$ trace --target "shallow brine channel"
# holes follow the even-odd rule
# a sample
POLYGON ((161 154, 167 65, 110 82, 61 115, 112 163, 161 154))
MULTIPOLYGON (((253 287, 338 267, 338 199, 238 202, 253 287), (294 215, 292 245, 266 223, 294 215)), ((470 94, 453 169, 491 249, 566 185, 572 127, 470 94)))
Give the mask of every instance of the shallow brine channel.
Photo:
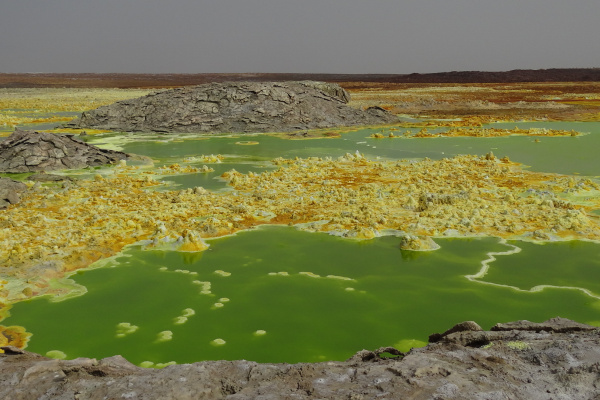
MULTIPOLYGON (((428 252, 400 251, 398 238, 392 236, 360 241, 300 231, 292 227, 269 226, 210 241, 210 249, 200 253, 147 250, 132 246, 101 268, 81 271, 70 278, 88 289, 84 295, 55 303, 45 298, 14 304, 4 325, 22 325, 32 334, 27 350, 55 356, 100 358, 118 354, 141 366, 162 366, 169 362, 185 363, 203 360, 242 359, 265 362, 308 362, 346 359, 358 350, 392 345, 402 350, 426 343, 429 334, 446 330, 459 321, 474 320, 487 329, 495 323, 521 319, 539 321, 558 316, 600 326, 600 244, 580 241, 540 244, 512 241, 507 243, 495 238, 459 239, 435 239, 442 249, 428 252)), ((531 137, 478 138, 370 139, 371 129, 344 133, 341 138, 286 140, 273 136, 217 137, 200 140, 158 136, 139 139, 128 136, 98 137, 91 140, 155 158, 158 167, 203 154, 223 154, 225 163, 212 165, 216 172, 165 177, 176 188, 200 186, 213 190, 227 187, 218 177, 229 168, 259 173, 272 167, 267 161, 277 157, 338 156, 358 150, 369 158, 441 158, 461 154, 483 155, 490 151, 527 165, 537 171, 600 176, 596 153, 600 145, 600 123, 548 123, 535 126, 557 129, 573 129, 591 134, 575 137, 542 138, 538 143, 531 137)))

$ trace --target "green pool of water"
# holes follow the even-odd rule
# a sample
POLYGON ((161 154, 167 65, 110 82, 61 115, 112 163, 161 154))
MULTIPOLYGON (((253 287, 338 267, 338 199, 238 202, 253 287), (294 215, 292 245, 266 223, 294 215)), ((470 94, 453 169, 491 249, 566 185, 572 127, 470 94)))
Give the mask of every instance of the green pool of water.
MULTIPOLYGON (((206 173, 182 174, 180 175, 166 176, 160 180, 170 184, 166 189, 172 190, 175 189, 179 190, 189 188, 193 188, 199 186, 209 190, 216 190, 223 189, 228 187, 226 181, 220 178, 223 173, 234 169, 239 172, 246 174, 252 172, 259 174, 266 171, 275 169, 276 167, 270 163, 266 164, 262 163, 222 163, 218 164, 209 164, 214 171, 206 173)), ((205 164, 197 165, 200 167, 205 164)))
MULTIPOLYGON (((533 293, 470 281, 464 276, 477 272, 490 252, 501 252, 513 249, 493 238, 438 240, 442 249, 432 252, 407 252, 399 249, 397 237, 385 237, 359 242, 318 233, 307 233, 288 227, 272 226, 210 241, 211 247, 203 253, 186 253, 129 249, 109 267, 77 273, 72 279, 88 288, 88 294, 54 304, 44 298, 16 304, 4 324, 25 326, 33 334, 28 349, 42 354, 58 349, 71 358, 82 356, 99 358, 120 354, 138 365, 146 360, 156 364, 173 361, 181 363, 215 359, 245 359, 266 362, 308 362, 346 359, 359 349, 393 345, 403 347, 410 340, 426 342, 428 334, 445 330, 459 321, 474 320, 486 328, 497 322, 524 319, 539 321, 559 315, 585 322, 599 321, 600 301, 577 290, 551 288, 533 293), (117 338, 121 322, 139 327, 133 332, 117 338), (204 282, 210 282, 210 295, 204 282)), ((521 252, 505 257, 512 267, 498 276, 493 262, 488 278, 498 283, 539 282, 567 282, 596 291, 597 284, 580 278, 580 273, 586 269, 595 277, 600 271, 596 258, 600 245, 578 244, 555 264, 544 269, 532 268, 532 258, 539 256, 534 245, 525 245, 521 252), (560 264, 566 257, 581 270, 573 277, 571 268, 562 269, 560 264)), ((559 247, 553 254, 564 254, 559 247)))
MULTIPOLYGON (((558 316, 600 325, 599 244, 584 242, 552 243, 544 245, 516 242, 505 244, 494 238, 437 240, 442 249, 432 252, 400 251, 397 238, 386 237, 360 242, 283 227, 267 227, 212 241, 210 249, 202 253, 183 253, 129 248, 108 267, 78 273, 71 278, 89 290, 85 295, 60 302, 51 302, 46 298, 15 304, 3 325, 21 325, 34 334, 27 349, 44 354, 55 349, 64 352, 69 359, 81 356, 100 358, 120 354, 137 364, 147 361, 155 364, 220 359, 245 359, 266 362, 306 362, 346 359, 360 349, 394 345, 406 351, 409 341, 426 342, 428 334, 444 331, 459 321, 474 320, 487 329, 495 323, 523 319, 539 321, 558 316), (489 267, 485 276, 473 278, 482 268, 482 262, 489 267), (496 254, 493 262, 487 253, 496 254), (513 252, 515 244, 521 251, 513 252)), ((600 164, 595 157, 600 144, 600 123, 514 123, 492 125, 498 127, 540 127, 590 132, 580 137, 541 138, 539 144, 532 137, 471 138, 373 139, 370 135, 381 130, 360 130, 346 133, 340 138, 288 140, 272 136, 182 138, 153 134, 140 138, 110 134, 87 138, 90 142, 152 157, 158 166, 182 161, 184 157, 213 154, 226 155, 224 164, 209 164, 216 172, 165 177, 178 188, 200 186, 213 190, 225 187, 216 177, 230 169, 259 172, 270 167, 269 160, 278 157, 336 157, 357 150, 372 159, 441 158, 461 154, 483 155, 492 150, 499 157, 507 155, 537 171, 600 176, 600 164), (240 140, 257 141, 257 145, 239 145, 240 140)))
MULTIPOLYGON (((203 154, 221 154, 234 159, 238 157, 263 161, 271 160, 277 157, 291 158, 298 157, 337 157, 349 152, 353 153, 357 151, 372 159, 379 157, 394 159, 430 158, 439 159, 460 154, 484 155, 491 151, 499 157, 508 156, 510 159, 524 164, 534 171, 591 176, 600 176, 600 163, 597 158, 597 150, 600 146, 600 122, 541 122, 539 123, 507 123, 487 125, 486 127, 511 128, 516 126, 526 129, 531 127, 555 129, 574 130, 587 134, 575 137, 554 137, 540 138, 538 143, 535 137, 519 136, 488 138, 459 137, 419 138, 410 139, 400 138, 371 139, 370 134, 382 131, 379 129, 364 129, 345 133, 339 138, 331 138, 300 140, 290 140, 268 135, 258 135, 247 138, 231 137, 216 137, 205 140, 175 140, 163 136, 156 140, 122 140, 119 146, 123 151, 145 155, 161 160, 168 158, 178 159, 203 154), (258 145, 242 146, 236 143, 246 139, 256 141, 258 145)), ((399 132, 407 130, 400 127, 399 132)), ((386 128, 384 134, 390 133, 386 128)))

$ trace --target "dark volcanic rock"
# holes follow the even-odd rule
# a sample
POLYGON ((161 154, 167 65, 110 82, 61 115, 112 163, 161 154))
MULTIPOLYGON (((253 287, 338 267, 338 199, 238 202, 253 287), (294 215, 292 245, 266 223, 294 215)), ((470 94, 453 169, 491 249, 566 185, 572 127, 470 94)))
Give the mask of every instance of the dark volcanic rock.
POLYGON ((21 182, 15 181, 9 178, 0 178, 0 209, 7 207, 10 204, 15 204, 19 202, 21 193, 27 190, 27 186, 21 182))
POLYGON ((127 155, 121 152, 101 149, 95 146, 90 145, 71 135, 56 135, 51 133, 15 130, 13 134, 0 143, 0 172, 20 173, 27 172, 83 168, 89 166, 98 166, 113 163, 119 160, 126 159, 127 155))
POLYGON ((450 329, 441 334, 435 333, 429 336, 429 342, 432 343, 440 341, 443 338, 451 334, 456 332, 471 331, 482 331, 482 328, 478 324, 473 321, 465 321, 454 326, 450 329))
POLYGON ((462 324, 435 343, 396 358, 381 357, 380 352, 394 352, 392 348, 383 348, 373 352, 363 350, 347 361, 310 364, 263 364, 245 361, 216 361, 170 366, 161 370, 144 369, 134 366, 119 356, 98 360, 81 358, 67 361, 53 360, 13 348, 3 347, 5 354, 0 354, 0 399, 107 399, 120 398, 143 399, 342 399, 583 399, 598 398, 600 383, 600 337, 598 329, 560 319, 538 324, 521 321, 508 331, 479 331, 473 323, 462 324), (547 329, 538 331, 539 324, 547 329))
POLYGON ((240 132, 276 132, 347 126, 385 124, 397 121, 397 117, 380 108, 369 109, 365 111, 352 108, 346 105, 350 97, 348 93, 337 84, 309 81, 299 82, 239 82, 217 83, 181 88, 150 94, 140 98, 122 101, 82 113, 81 117, 65 125, 72 127, 144 132, 204 132, 217 133, 240 132))

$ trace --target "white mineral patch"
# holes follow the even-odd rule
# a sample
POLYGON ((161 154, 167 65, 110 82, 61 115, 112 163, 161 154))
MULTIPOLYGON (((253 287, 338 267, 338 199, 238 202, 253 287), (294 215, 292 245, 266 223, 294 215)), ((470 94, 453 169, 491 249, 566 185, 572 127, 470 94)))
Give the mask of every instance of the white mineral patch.
POLYGON ((184 316, 180 316, 175 318, 174 319, 174 324, 179 324, 177 325, 183 324, 187 322, 188 318, 184 316))
POLYGON ((205 294, 209 295, 212 294, 211 289, 211 282, 205 281, 201 281, 195 280, 191 283, 202 286, 201 287, 201 294, 205 294))
POLYGON ((163 331, 159 333, 157 337, 157 342, 162 342, 172 340, 173 333, 171 332, 173 331, 163 331))
POLYGON ((191 308, 187 308, 182 311, 183 314, 182 315, 186 317, 192 316, 195 315, 195 310, 194 310, 191 308))
POLYGON ((218 302, 213 304, 213 308, 221 308, 225 305, 222 303, 218 302))
POLYGON ((268 275, 273 276, 289 276, 289 273, 284 271, 280 271, 282 272, 272 272, 268 273, 268 275))
POLYGON ((354 281, 354 279, 348 277, 332 275, 327 275, 326 277, 331 279, 335 279, 349 281, 354 281))
POLYGON ((220 298, 219 301, 219 302, 223 303, 231 301, 230 300, 229 298, 223 297, 224 298, 220 298))
POLYGON ((254 332, 254 335, 257 336, 262 336, 266 334, 267 332, 264 330, 258 330, 254 332))
POLYGON ((216 346, 221 346, 227 343, 226 342, 226 341, 220 338, 217 338, 210 342, 211 345, 216 346))
POLYGON ((308 276, 314 278, 320 278, 320 275, 315 274, 311 272, 299 272, 300 275, 303 275, 308 276))
POLYGON ((344 291, 355 291, 355 288, 350 287, 348 287, 344 289, 346 290, 344 291))
POLYGON ((215 270, 214 273, 224 277, 228 277, 232 275, 230 274, 232 273, 221 270, 215 270))
POLYGON ((121 338, 133 333, 139 329, 139 327, 130 323, 126 322, 123 322, 116 325, 116 337, 121 338))

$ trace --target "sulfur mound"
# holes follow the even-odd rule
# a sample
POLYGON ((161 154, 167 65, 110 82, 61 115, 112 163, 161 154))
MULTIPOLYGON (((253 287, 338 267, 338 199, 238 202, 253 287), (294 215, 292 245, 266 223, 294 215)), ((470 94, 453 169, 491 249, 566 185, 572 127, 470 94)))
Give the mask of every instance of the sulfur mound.
POLYGON ((13 134, 0 143, 0 172, 19 173, 67 169, 77 169, 89 166, 98 166, 115 162, 126 159, 127 155, 121 152, 97 148, 82 141, 72 135, 57 135, 51 133, 15 130, 13 134))
POLYGON ((83 113, 79 118, 68 123, 68 127, 105 129, 121 131, 185 133, 190 132, 227 133, 232 132, 278 132, 346 126, 387 124, 397 121, 397 117, 378 107, 373 107, 364 111, 347 106, 350 95, 337 84, 311 81, 294 82, 240 82, 214 83, 159 92, 135 99, 121 101, 83 113))

